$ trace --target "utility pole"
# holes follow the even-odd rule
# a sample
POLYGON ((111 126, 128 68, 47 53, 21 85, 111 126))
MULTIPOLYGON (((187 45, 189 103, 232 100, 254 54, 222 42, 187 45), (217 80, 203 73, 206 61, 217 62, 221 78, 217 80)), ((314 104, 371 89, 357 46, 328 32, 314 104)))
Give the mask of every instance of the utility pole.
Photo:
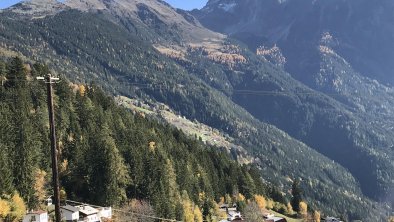
POLYGON ((55 127, 55 121, 53 101, 53 92, 52 84, 53 84, 59 81, 59 78, 54 78, 49 74, 45 77, 37 77, 37 80, 44 80, 47 85, 47 99, 49 115, 50 131, 51 148, 52 164, 52 169, 54 197, 55 211, 56 222, 61 222, 60 202, 59 179, 58 173, 57 152, 56 134, 55 127))

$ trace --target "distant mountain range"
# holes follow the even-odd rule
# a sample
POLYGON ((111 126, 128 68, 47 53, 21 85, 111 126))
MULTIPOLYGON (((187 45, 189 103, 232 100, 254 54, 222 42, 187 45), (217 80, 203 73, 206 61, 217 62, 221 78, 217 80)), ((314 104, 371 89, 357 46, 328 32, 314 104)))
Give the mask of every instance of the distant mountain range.
POLYGON ((352 1, 311 1, 211 0, 203 10, 190 12, 174 9, 163 1, 149 0, 68 0, 63 3, 47 0, 35 0, 18 4, 0 12, 0 55, 5 57, 19 53, 28 59, 46 62, 56 73, 61 73, 78 82, 96 82, 112 94, 162 102, 189 119, 195 119, 234 137, 234 143, 243 147, 259 166, 264 180, 277 185, 288 197, 292 179, 301 178, 306 198, 312 207, 320 209, 328 214, 343 215, 351 219, 383 220, 390 208, 383 203, 392 201, 394 162, 394 133, 392 129, 393 91, 391 87, 390 38, 382 33, 390 33, 391 22, 389 10, 392 5, 387 1, 376 3, 352 1), (376 56, 379 51, 386 53, 384 58, 376 56))

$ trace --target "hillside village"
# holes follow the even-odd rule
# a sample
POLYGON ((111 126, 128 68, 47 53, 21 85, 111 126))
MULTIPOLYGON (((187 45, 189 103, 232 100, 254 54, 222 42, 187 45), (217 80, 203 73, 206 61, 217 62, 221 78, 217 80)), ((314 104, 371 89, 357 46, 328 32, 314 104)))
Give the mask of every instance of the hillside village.
MULTIPOLYGON (((75 202, 64 203, 61 207, 60 205, 60 209, 62 217, 62 221, 71 222, 96 222, 115 221, 112 214, 113 214, 111 207, 95 207, 85 204, 75 204, 75 202)), ((41 210, 27 212, 24 216, 22 222, 44 222, 53 221, 52 218, 53 217, 54 205, 52 205, 52 200, 49 198, 46 203, 47 203, 47 211, 41 210)))
MULTIPOLYGON (((116 214, 113 213, 113 207, 101 207, 84 204, 75 204, 79 202, 70 201, 60 207, 62 217, 62 221, 71 222, 102 222, 121 221, 121 218, 117 218, 116 214)), ((53 213, 53 207, 51 198, 48 198, 46 202, 48 211, 40 210, 27 212, 24 216, 22 222, 47 222, 52 221, 53 213)), ((223 204, 218 207, 223 219, 220 219, 219 222, 223 222, 250 221, 241 214, 236 205, 223 204)), ((272 211, 263 210, 260 215, 264 220, 264 222, 305 222, 305 220, 290 219, 272 211)), ((325 219, 321 219, 321 221, 330 222, 343 222, 339 219, 334 217, 326 217, 325 219)), ((140 215, 130 212, 131 215, 136 214, 134 217, 138 218, 151 217, 148 215, 140 215)))

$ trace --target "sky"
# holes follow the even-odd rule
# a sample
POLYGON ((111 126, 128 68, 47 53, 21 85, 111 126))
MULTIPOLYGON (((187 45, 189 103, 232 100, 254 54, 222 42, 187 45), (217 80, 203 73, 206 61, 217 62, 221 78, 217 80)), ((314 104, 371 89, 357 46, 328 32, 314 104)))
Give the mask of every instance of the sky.
POLYGON ((208 0, 164 0, 167 2, 171 5, 176 8, 179 8, 187 10, 191 10, 196 8, 200 8, 199 9, 206 5, 207 1, 208 0))
MULTIPOLYGON (((180 8, 182 9, 189 10, 202 7, 206 5, 207 0, 164 0, 176 8, 180 8)), ((0 0, 0 9, 8 7, 15 4, 19 2, 21 0, 0 0)))

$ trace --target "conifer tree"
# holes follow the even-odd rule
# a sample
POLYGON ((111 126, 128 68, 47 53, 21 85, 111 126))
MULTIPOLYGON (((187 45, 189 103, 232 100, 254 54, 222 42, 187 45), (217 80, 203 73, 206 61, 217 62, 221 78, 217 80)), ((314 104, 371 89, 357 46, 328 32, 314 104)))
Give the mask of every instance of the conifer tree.
POLYGON ((18 57, 16 57, 12 59, 10 65, 9 64, 7 75, 6 73, 7 82, 6 86, 11 87, 22 87, 26 85, 26 72, 23 61, 18 57))
POLYGON ((112 205, 118 205, 126 200, 126 187, 130 182, 128 169, 116 146, 114 139, 110 136, 110 131, 107 124, 103 123, 100 130, 94 137, 96 146, 90 150, 91 154, 91 178, 90 184, 91 184, 92 199, 97 201, 99 204, 112 205))
POLYGON ((6 63, 5 63, 2 61, 0 61, 0 77, 7 75, 6 74, 6 63))
POLYGON ((291 200, 291 204, 293 208, 294 211, 298 212, 300 211, 300 207, 299 205, 302 200, 302 191, 300 187, 300 182, 297 178, 293 183, 292 186, 292 196, 293 196, 291 200))
POLYGON ((0 190, 0 197, 3 193, 8 195, 12 193, 14 189, 13 186, 13 176, 12 174, 10 161, 7 152, 8 150, 2 142, 0 141, 0 190))

